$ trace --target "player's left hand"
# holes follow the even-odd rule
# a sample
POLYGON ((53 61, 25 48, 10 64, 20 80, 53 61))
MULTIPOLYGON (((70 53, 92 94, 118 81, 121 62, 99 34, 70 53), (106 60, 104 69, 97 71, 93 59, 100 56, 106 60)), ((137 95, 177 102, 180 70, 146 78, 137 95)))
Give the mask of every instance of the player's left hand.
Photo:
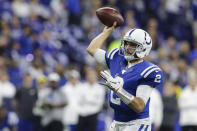
POLYGON ((106 83, 102 84, 108 87, 112 90, 116 92, 121 88, 122 88, 122 87, 124 83, 123 79, 121 77, 117 76, 116 76, 114 79, 108 71, 101 71, 100 73, 101 77, 105 80, 106 83))

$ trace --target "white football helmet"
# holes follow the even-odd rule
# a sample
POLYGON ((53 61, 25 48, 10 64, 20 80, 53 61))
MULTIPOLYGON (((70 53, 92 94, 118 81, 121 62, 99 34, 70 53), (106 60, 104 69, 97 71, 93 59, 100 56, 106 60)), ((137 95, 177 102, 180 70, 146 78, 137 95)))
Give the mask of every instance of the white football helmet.
POLYGON ((128 61, 139 59, 140 59, 148 55, 149 55, 152 45, 152 40, 149 34, 145 31, 141 29, 132 29, 128 31, 124 36, 122 40, 121 46, 120 49, 120 53, 124 55, 125 59, 128 61), (136 44, 136 48, 131 48, 135 51, 131 54, 129 55, 127 54, 126 56, 126 51, 127 47, 125 46, 125 42, 130 42, 128 43, 136 44))

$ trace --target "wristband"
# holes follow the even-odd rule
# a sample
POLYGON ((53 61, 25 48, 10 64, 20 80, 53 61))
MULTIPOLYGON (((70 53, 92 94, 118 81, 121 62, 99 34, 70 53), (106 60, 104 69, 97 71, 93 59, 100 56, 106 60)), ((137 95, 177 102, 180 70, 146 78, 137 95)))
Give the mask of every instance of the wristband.
POLYGON ((130 102, 131 104, 131 102, 134 98, 134 96, 133 95, 129 93, 125 90, 123 88, 119 88, 116 92, 117 96, 126 104, 128 105, 130 102))

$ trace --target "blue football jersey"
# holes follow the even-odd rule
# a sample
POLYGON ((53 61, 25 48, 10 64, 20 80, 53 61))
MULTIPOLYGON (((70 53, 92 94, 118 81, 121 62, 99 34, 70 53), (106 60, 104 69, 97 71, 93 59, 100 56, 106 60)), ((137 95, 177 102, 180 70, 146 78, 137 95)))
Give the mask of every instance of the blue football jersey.
MULTIPOLYGON (((110 70, 112 76, 114 77, 117 75, 122 78, 123 78, 124 82, 123 88, 128 92, 133 95, 136 96, 137 87, 140 85, 148 85, 155 88, 161 88, 163 85, 163 74, 161 69, 157 66, 149 62, 144 60, 141 62, 127 69, 127 64, 129 63, 125 60, 124 56, 119 55, 119 49, 113 49, 113 50, 105 54, 105 58, 107 65, 110 70)), ((110 96, 109 94, 110 100, 110 105, 114 110, 114 119, 117 121, 123 122, 127 122, 133 120, 147 118, 149 117, 149 109, 150 97, 149 100, 148 100, 144 109, 141 113, 137 113, 131 108, 122 101, 121 100, 113 91, 110 91, 110 96)))
POLYGON ((17 126, 18 122, 18 118, 16 114, 13 112, 7 112, 7 113, 3 121, 0 122, 0 131, 7 130, 9 130, 11 127, 16 126, 17 126))

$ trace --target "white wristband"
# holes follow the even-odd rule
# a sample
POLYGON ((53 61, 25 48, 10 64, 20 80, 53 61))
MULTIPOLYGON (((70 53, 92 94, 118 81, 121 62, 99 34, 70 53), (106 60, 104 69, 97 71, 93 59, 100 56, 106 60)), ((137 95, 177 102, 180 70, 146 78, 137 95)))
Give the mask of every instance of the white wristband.
POLYGON ((131 104, 131 102, 134 98, 134 96, 133 95, 129 93, 125 90, 123 88, 119 88, 117 92, 116 93, 119 98, 126 104, 128 105, 130 102, 131 104))

